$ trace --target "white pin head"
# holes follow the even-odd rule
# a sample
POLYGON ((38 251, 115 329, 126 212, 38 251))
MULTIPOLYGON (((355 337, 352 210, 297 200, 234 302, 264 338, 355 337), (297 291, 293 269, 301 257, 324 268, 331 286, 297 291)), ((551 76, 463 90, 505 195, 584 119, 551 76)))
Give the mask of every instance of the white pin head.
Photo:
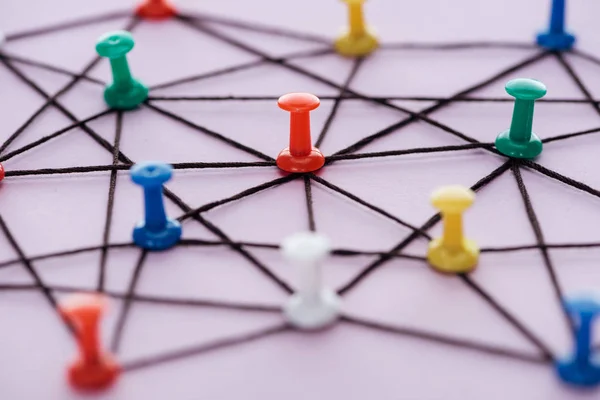
POLYGON ((281 248, 283 256, 290 262, 295 263, 318 262, 323 260, 331 251, 331 245, 329 240, 326 236, 313 232, 300 232, 285 239, 282 243, 281 248))

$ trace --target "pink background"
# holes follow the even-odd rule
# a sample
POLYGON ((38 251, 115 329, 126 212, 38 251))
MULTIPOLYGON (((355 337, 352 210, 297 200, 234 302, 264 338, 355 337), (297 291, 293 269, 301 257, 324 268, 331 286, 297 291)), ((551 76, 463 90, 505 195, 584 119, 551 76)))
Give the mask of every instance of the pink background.
MULTIPOLYGON (((287 399, 592 399, 599 393, 568 390, 558 382, 551 365, 539 365, 340 323, 330 330, 316 334, 288 331, 239 345, 126 373, 113 389, 97 396, 79 396, 64 381, 64 368, 75 353, 72 337, 38 290, 0 291, 0 398, 5 399, 287 399)), ((538 349, 459 279, 434 274, 424 262, 396 258, 371 275, 344 298, 344 313, 371 321, 406 327, 537 356, 538 349)), ((0 190, 0 213, 27 257, 101 244, 110 172, 71 175, 6 178, 0 190)), ((384 43, 500 40, 528 43, 547 20, 547 0, 461 1, 428 0, 412 1, 371 0, 367 5, 367 16, 384 43)), ((444 184, 472 185, 505 161, 481 149, 462 152, 336 162, 318 175, 415 226, 421 226, 435 211, 428 202, 430 191, 444 184)), ((382 50, 365 61, 351 88, 372 96, 449 96, 537 53, 537 48, 466 50, 382 50)), ((280 306, 288 296, 237 253, 226 248, 182 247, 148 256, 136 289, 137 295, 280 306)), ((283 317, 277 313, 226 310, 191 306, 170 306, 134 301, 117 358, 125 363, 282 325, 283 317)), ((483 255, 472 279, 560 356, 571 352, 571 341, 539 250, 483 255)), ((173 21, 142 24, 135 29, 136 47, 128 56, 134 74, 150 86, 259 59, 173 21)), ((125 114, 121 144, 122 153, 137 161, 155 159, 170 162, 260 161, 253 157, 145 108, 125 114)), ((234 240, 277 243, 285 236, 307 228, 304 184, 300 179, 202 214, 234 240)), ((156 105, 274 157, 286 145, 288 116, 272 102, 161 102, 156 105)), ((197 11, 332 37, 345 22, 344 5, 337 1, 212 0, 178 2, 182 11, 197 11)), ((548 243, 594 242, 600 238, 599 199, 525 169, 524 178, 548 243)), ((313 182, 316 229, 330 236, 335 247, 387 252, 411 231, 313 182)), ((509 171, 482 190, 466 218, 467 234, 483 247, 536 244, 515 181, 509 171)), ((204 95, 279 95, 295 90, 335 96, 338 90, 276 66, 265 65, 229 75, 155 91, 153 96, 204 95)), ((101 33, 126 26, 127 18, 5 44, 6 52, 78 72, 95 56, 94 41, 101 33)), ((276 168, 178 171, 168 187, 194 208, 282 176, 276 168)), ((71 19, 130 7, 124 1, 23 0, 0 4, 0 24, 8 34, 71 19)), ((3 163, 7 171, 111 164, 113 156, 77 128, 67 134, 3 163)), ((405 114, 358 100, 344 101, 321 149, 327 156, 404 118, 405 114)), ((490 142, 510 124, 511 103, 458 103, 432 114, 433 118, 483 142, 490 142)), ((538 163, 599 189, 597 137, 592 135, 547 145, 538 163)), ((44 103, 44 99, 2 65, 0 70, 1 140, 6 139, 44 103)), ((549 251, 565 294, 597 291, 600 284, 599 249, 549 251)), ((32 263, 46 285, 94 289, 101 252, 91 252, 32 263)), ((600 126, 600 118, 590 105, 543 103, 536 107, 535 131, 544 138, 600 126)), ((143 213, 140 191, 122 171, 118 175, 110 243, 130 242, 131 228, 143 213)), ((365 152, 465 144, 462 140, 421 122, 359 150, 365 152)), ((570 1, 569 24, 578 35, 579 48, 600 56, 600 37, 597 33, 598 1, 570 1)), ((548 84, 548 98, 584 98, 580 91, 553 57, 510 76, 538 78, 548 84)), ((210 24, 213 28, 275 56, 326 47, 210 24)), ((58 100, 81 120, 105 109, 101 86, 83 81, 58 100)), ((121 294, 127 291, 140 250, 127 248, 109 250, 106 289, 121 294)), ((324 269, 327 285, 340 288, 377 257, 332 257, 324 269)), ((50 107, 6 151, 12 151, 71 124, 59 111, 50 107)), ((353 63, 333 54, 290 62, 342 84, 353 63)), ((250 252, 293 287, 295 274, 276 251, 250 248, 250 252)), ((51 95, 71 79, 39 68, 15 65, 51 95)), ((567 54, 566 56, 594 95, 600 97, 600 66, 567 54)), ((0 269, 0 285, 34 283, 22 263, 0 269)), ((115 118, 112 114, 88 125, 109 142, 114 141, 115 118)), ((109 344, 123 302, 114 298, 103 328, 105 343, 109 344)), ((184 238, 218 239, 191 219, 184 224, 184 238)), ((334 102, 326 101, 311 115, 316 138, 334 102)), ((0 235, 0 262, 18 258, 6 238, 0 235)), ((474 94, 501 98, 505 79, 474 94)), ((111 76, 106 59, 89 74, 107 82, 111 76)), ((424 256, 427 242, 419 239, 405 250, 409 254, 424 256)), ((396 103, 416 112, 431 103, 405 101, 396 103)), ((168 202, 169 215, 178 216, 183 212, 168 202)))

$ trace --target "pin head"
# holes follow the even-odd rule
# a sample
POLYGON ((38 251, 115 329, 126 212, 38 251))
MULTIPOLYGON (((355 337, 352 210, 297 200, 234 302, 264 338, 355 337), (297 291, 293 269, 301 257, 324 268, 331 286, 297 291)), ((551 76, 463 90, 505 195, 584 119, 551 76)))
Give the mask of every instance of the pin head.
POLYGON ((523 78, 519 78, 509 81, 506 85, 506 89, 507 93, 516 98, 522 100, 536 100, 546 95, 547 89, 545 85, 541 82, 536 80, 523 78))
POLYGON ((136 10, 137 15, 143 18, 154 20, 161 20, 169 18, 176 15, 176 11, 174 7, 166 0, 146 0, 138 6, 136 10))
POLYGON ((600 300, 592 296, 585 297, 580 297, 568 299, 564 301, 564 306, 567 311, 571 314, 575 315, 592 317, 600 313, 600 300))
POLYGON ((101 36, 98 40, 96 46, 96 50, 99 55, 103 57, 116 58, 123 56, 129 52, 134 46, 135 42, 131 33, 124 31, 115 31, 113 32, 109 32, 101 36))
POLYGON ((105 311, 107 304, 105 298, 101 295, 89 293, 78 293, 80 294, 75 294, 69 297, 61 303, 59 308, 61 313, 65 318, 74 322, 77 320, 85 320, 96 319, 105 311))
POLYGON ((432 194, 431 200, 433 205, 442 212, 455 213, 459 213, 471 206, 475 199, 475 194, 471 189, 458 185, 454 185, 450 186, 446 186, 438 189, 432 194))
POLYGON ((173 169, 171 165, 158 162, 144 162, 133 165, 130 170, 131 179, 136 183, 142 186, 160 186, 171 178, 173 169))
POLYGON ((331 247, 329 239, 323 235, 312 232, 300 232, 287 238, 282 242, 281 249, 285 258, 292 262, 315 262, 323 259, 330 253, 331 247))
POLYGON ((320 106, 320 101, 318 97, 314 95, 307 93, 290 93, 280 97, 278 100, 278 106, 282 109, 286 111, 293 112, 307 112, 311 111, 315 109, 320 106))

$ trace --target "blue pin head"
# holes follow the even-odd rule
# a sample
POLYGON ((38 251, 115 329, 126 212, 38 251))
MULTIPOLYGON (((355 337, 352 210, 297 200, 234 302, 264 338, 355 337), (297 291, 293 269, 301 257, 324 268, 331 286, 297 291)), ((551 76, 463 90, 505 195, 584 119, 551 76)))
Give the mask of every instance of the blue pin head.
POLYGON ((143 162, 134 165, 130 170, 130 175, 133 182, 144 187, 159 186, 168 181, 172 177, 173 169, 171 165, 159 162, 143 162))
POLYGON ((597 297, 591 296, 579 296, 581 297, 572 298, 564 300, 564 306, 567 311, 574 316, 585 317, 594 317, 600 313, 600 301, 597 297))

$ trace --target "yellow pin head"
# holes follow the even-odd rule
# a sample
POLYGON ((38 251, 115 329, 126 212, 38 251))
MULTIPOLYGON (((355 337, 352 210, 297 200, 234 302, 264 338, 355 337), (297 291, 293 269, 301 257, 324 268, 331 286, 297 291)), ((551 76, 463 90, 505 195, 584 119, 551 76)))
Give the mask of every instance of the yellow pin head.
POLYGON ((443 213, 458 213, 462 212, 471 206, 475 199, 475 194, 471 189, 457 185, 443 187, 437 190, 432 194, 431 199, 433 206, 440 210, 443 213))

